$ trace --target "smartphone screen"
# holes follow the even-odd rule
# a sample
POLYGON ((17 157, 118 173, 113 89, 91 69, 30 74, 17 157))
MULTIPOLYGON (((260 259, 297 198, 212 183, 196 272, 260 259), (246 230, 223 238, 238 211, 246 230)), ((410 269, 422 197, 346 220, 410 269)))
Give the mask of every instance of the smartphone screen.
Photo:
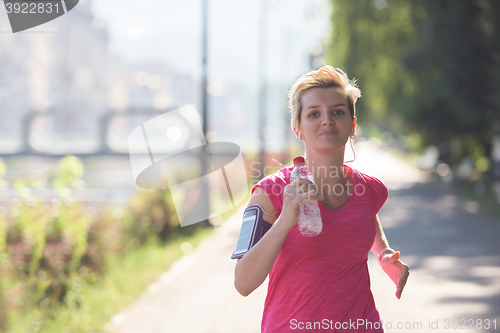
POLYGON ((257 211, 254 209, 245 212, 242 222, 242 225, 238 239, 235 251, 234 250, 234 255, 236 255, 247 252, 250 247, 250 242, 252 235, 257 216, 257 211))

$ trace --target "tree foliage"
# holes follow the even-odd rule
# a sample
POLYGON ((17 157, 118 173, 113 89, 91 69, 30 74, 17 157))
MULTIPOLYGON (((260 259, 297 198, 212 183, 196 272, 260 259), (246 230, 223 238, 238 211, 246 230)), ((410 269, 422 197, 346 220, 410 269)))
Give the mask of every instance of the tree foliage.
POLYGON ((500 11, 499 0, 364 0, 360 1, 332 0, 332 30, 327 51, 327 62, 334 66, 344 68, 349 76, 357 78, 364 95, 358 105, 361 123, 376 123, 396 133, 417 133, 423 144, 441 144, 443 154, 442 159, 449 163, 455 163, 466 154, 476 159, 486 155, 491 133, 491 124, 499 116, 500 100, 497 96, 500 89, 499 53, 500 45, 498 39, 500 11))

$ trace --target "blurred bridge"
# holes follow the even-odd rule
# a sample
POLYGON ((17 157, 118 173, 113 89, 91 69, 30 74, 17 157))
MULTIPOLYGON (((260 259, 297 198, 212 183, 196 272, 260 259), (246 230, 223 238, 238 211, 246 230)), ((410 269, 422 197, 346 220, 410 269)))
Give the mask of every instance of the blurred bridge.
MULTIPOLYGON (((75 155, 81 159, 85 167, 82 179, 73 191, 73 195, 80 200, 88 202, 109 202, 124 203, 137 190, 129 156, 129 149, 137 149, 140 144, 129 138, 130 133, 147 121, 179 108, 175 107, 167 110, 143 109, 130 109, 124 112, 108 112, 102 116, 94 133, 71 133, 71 130, 64 130, 64 125, 52 112, 44 113, 33 112, 24 117, 21 134, 8 140, 0 141, 0 155, 7 164, 7 173, 4 181, 0 180, 0 202, 6 202, 20 195, 9 183, 18 180, 23 180, 34 184, 35 196, 46 201, 58 196, 57 192, 44 184, 49 177, 52 169, 57 166, 61 158, 67 155, 75 155)), ((196 124, 172 113, 166 122, 158 118, 152 122, 158 132, 164 132, 164 136, 148 137, 148 144, 155 147, 155 154, 167 155, 184 151, 199 143, 192 140, 197 132, 196 124)), ((223 150, 211 155, 224 155, 223 150)), ((181 158, 190 158, 186 153, 181 158)), ((182 161, 175 160, 183 165, 182 161)))

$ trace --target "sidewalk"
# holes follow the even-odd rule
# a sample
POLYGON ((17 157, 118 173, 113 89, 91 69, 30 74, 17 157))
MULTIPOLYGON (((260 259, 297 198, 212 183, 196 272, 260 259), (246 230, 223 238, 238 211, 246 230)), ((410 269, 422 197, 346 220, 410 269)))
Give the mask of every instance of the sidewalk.
MULTIPOLYGON (((396 300, 394 285, 378 266, 374 257, 370 253, 369 262, 373 294, 387 332, 460 332, 452 325, 466 327, 468 332, 495 332, 492 320, 496 320, 496 330, 500 332, 500 221, 467 212, 462 203, 451 193, 436 191, 417 170, 407 166, 388 153, 366 141, 355 146, 358 157, 352 166, 362 171, 378 177, 388 184, 390 194, 389 199, 379 214, 391 246, 402 253, 401 259, 411 266, 411 274, 401 300, 396 300), (485 329, 486 319, 490 319, 490 329, 485 329)), ((259 332, 267 282, 246 298, 239 295, 234 288, 233 283, 235 261, 229 259, 237 240, 243 208, 239 210, 224 224, 217 229, 215 235, 177 263, 153 286, 125 311, 113 318, 113 325, 106 326, 108 330, 118 333, 242 333, 259 332)))
POLYGON ((179 261, 152 286, 130 307, 124 312, 114 317, 113 321, 117 328, 113 331, 118 333, 201 333, 205 332, 230 333, 239 332, 243 333, 260 332, 260 323, 267 286, 267 281, 257 290, 246 298, 241 296, 235 289, 233 285, 235 261, 229 258, 234 248, 238 234, 245 205, 222 225, 218 227, 214 235, 205 241, 191 253, 179 261))
POLYGON ((356 149, 358 156, 356 168, 378 177, 388 184, 390 197, 379 213, 386 235, 392 247, 402 253, 401 259, 410 266, 411 274, 400 301, 394 297, 395 288, 392 282, 378 266, 373 255, 370 255, 369 266, 374 297, 382 319, 386 324, 386 332, 459 332, 466 328, 466 332, 495 332, 493 322, 496 318, 496 331, 500 331, 500 220, 468 212, 464 204, 450 191, 437 190, 435 186, 425 183, 425 177, 413 168, 407 166, 388 153, 374 147, 367 142, 356 149), (484 329, 486 320, 490 320, 490 329, 484 329))

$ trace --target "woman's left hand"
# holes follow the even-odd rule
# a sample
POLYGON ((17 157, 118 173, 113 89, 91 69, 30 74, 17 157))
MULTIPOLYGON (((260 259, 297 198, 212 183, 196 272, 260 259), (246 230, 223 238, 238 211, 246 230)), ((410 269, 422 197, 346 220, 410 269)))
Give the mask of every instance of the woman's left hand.
POLYGON ((380 257, 380 264, 385 273, 389 276, 396 286, 396 294, 397 299, 400 299, 410 273, 408 265, 399 260, 400 253, 399 251, 394 253, 387 253, 380 257))

